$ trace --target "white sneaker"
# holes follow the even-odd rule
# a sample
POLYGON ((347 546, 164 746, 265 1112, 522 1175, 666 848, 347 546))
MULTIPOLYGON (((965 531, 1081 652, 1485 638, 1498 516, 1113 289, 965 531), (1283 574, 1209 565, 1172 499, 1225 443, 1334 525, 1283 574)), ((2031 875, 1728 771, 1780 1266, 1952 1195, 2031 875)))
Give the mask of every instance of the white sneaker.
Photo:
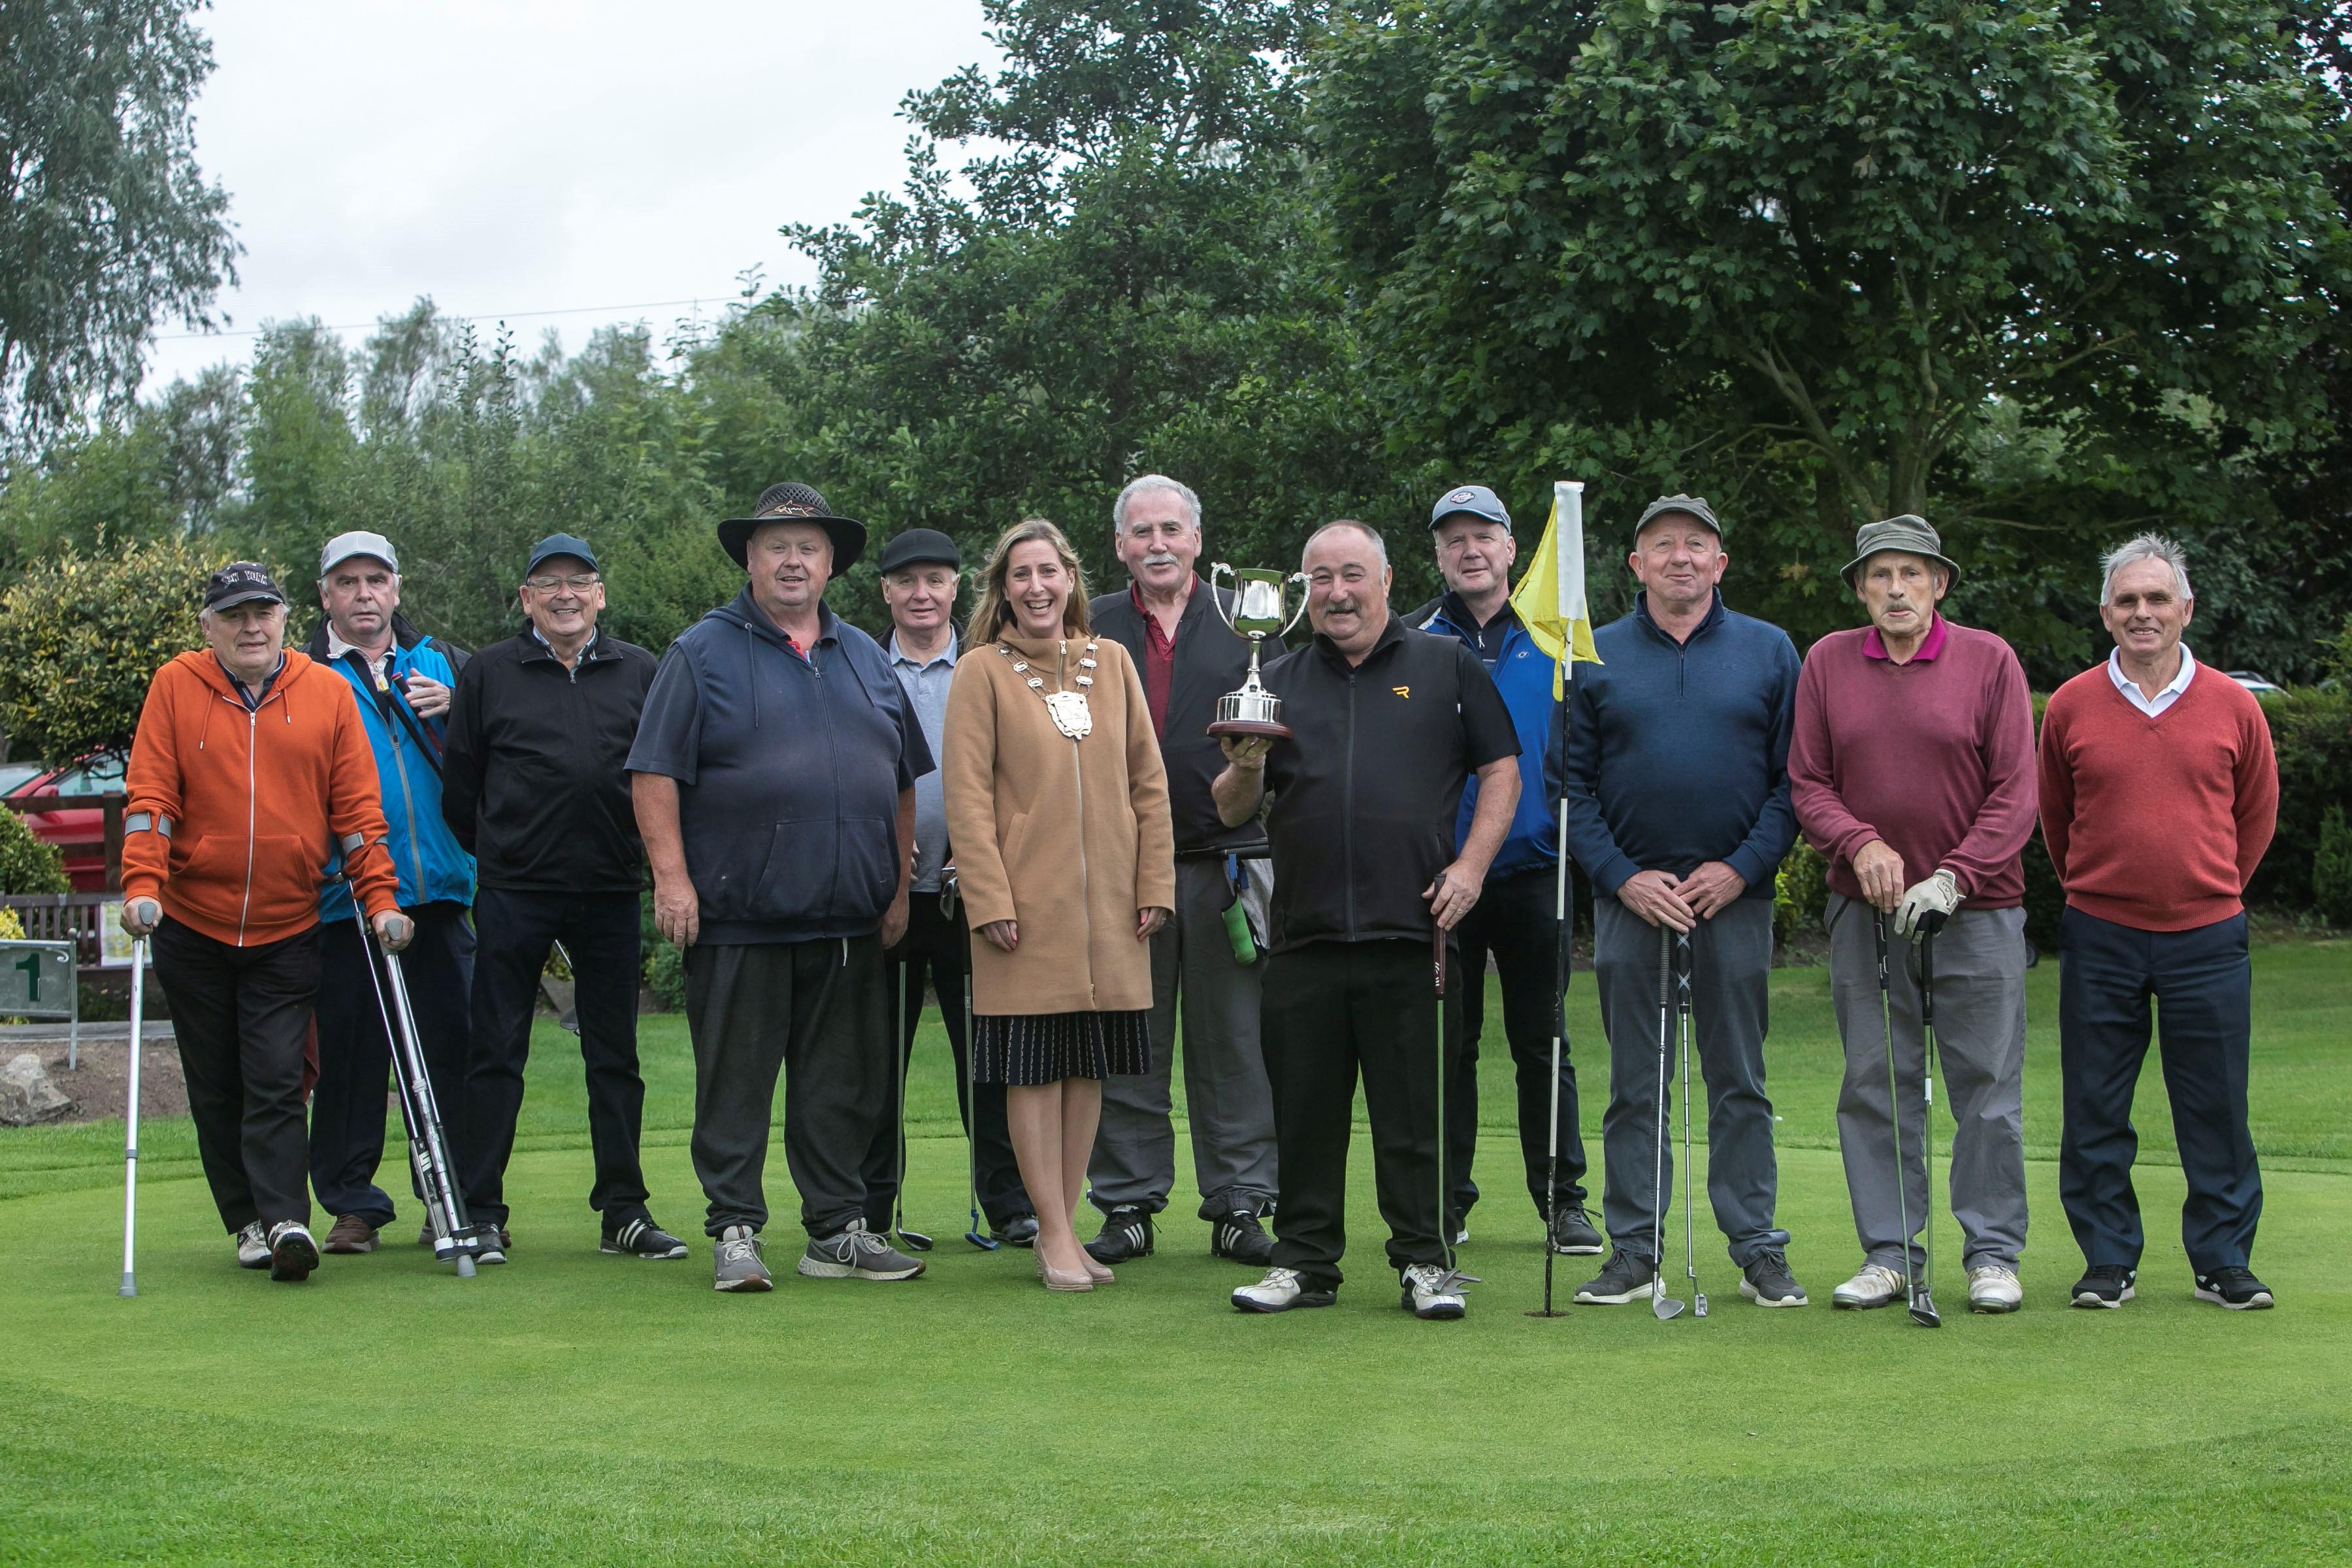
POLYGON ((1278 1267, 1270 1268, 1260 1283, 1234 1289, 1230 1299, 1237 1310, 1269 1314, 1297 1309, 1331 1306, 1336 1301, 1336 1290, 1328 1286, 1316 1286, 1303 1279, 1297 1270, 1278 1267))
POLYGON ((1971 1312, 1992 1314, 2013 1312, 2021 1308, 2021 1285, 2015 1269, 2001 1265, 1983 1265, 1969 1268, 1968 1275, 1968 1301, 1971 1312))
POLYGON ((1461 1287, 1471 1279, 1438 1265, 1412 1265, 1401 1271, 1401 1306, 1424 1320, 1457 1320, 1466 1315, 1466 1301, 1461 1287))
POLYGON ((1866 1310, 1883 1307, 1902 1295, 1905 1288, 1904 1279, 1899 1273, 1881 1264, 1866 1263, 1855 1276, 1836 1287, 1832 1297, 1833 1308, 1848 1310, 1866 1310))
POLYGON ((257 1220, 239 1229, 235 1238, 238 1266, 243 1268, 257 1269, 268 1267, 272 1260, 267 1227, 257 1220))

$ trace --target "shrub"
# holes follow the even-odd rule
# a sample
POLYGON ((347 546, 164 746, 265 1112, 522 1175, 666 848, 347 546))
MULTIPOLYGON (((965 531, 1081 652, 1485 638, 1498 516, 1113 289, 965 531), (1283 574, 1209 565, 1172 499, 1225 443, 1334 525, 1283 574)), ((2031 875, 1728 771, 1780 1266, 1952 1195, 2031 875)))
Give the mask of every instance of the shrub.
POLYGON ((2331 926, 2352 929, 2352 826, 2348 826, 2343 806, 2331 805, 2322 818, 2318 846, 2311 872, 2315 910, 2331 926))
POLYGON ((85 556, 73 548, 33 565, 0 596, 0 725, 21 752, 60 765, 92 752, 125 747, 131 739, 154 670, 176 654, 202 645, 196 614, 205 576, 228 558, 175 538, 110 550, 101 533, 98 553, 85 556))
POLYGON ((1823 923, 1828 890, 1826 860, 1801 837, 1782 862, 1775 879, 1774 922, 1776 941, 1785 944, 1799 931, 1818 931, 1823 923))
POLYGON ((71 890, 59 848, 37 837, 15 810, 0 806, 0 894, 61 894, 71 890))
POLYGON ((2314 910, 2322 896, 2319 870, 2324 828, 2329 814, 2352 811, 2352 689, 2300 688, 2265 696, 2262 703, 2272 730, 2281 784, 2277 834, 2248 891, 2249 901, 2292 910, 2314 910))

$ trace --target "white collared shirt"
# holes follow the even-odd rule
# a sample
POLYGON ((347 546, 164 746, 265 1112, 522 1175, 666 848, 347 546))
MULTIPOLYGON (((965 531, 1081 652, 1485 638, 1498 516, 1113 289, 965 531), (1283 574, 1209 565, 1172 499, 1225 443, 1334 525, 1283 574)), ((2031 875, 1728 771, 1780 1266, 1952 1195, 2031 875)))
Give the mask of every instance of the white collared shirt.
MULTIPOLYGON (((341 660, 348 652, 356 651, 356 646, 347 642, 339 636, 330 621, 327 629, 328 656, 331 660, 341 660)), ((381 691, 385 686, 387 662, 396 643, 387 646, 385 653, 371 658, 363 655, 381 691)))
POLYGON ((2119 649, 2112 650, 2107 662, 2108 672, 2116 688, 2139 711, 2151 718, 2158 716, 2168 710, 2189 687, 2197 664, 2186 642, 2179 645, 2180 665, 2177 675, 2151 699, 2144 694, 2138 685, 2125 673, 2121 665, 2119 649))

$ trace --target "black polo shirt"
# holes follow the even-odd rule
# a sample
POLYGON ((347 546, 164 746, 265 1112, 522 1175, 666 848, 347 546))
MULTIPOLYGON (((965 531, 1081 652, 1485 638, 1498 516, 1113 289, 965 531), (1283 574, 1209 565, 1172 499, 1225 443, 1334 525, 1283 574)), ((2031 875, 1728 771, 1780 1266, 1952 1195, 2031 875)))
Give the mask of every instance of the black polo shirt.
POLYGON ((1481 765, 1518 756, 1518 739, 1507 708, 1478 656, 1455 638, 1422 633, 1392 616, 1361 664, 1354 667, 1323 635, 1264 668, 1263 681, 1284 700, 1284 720, 1294 734, 1275 743, 1266 761, 1265 784, 1273 798, 1266 821, 1276 872, 1268 937, 1274 952, 1317 942, 1430 937, 1433 927, 1424 891, 1454 858, 1454 826, 1465 782, 1481 765))

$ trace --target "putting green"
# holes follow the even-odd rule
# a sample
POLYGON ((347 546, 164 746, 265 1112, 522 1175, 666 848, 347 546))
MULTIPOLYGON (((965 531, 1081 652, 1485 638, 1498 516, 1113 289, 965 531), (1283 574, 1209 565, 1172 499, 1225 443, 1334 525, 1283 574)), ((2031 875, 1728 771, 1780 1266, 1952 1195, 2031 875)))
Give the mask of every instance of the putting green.
MULTIPOLYGON (((1812 1308, 1772 1312, 1748 1306, 1701 1205, 1700 1269, 1713 1313, 1661 1325, 1640 1305, 1535 1320, 1542 1258, 1510 1142, 1507 1064, 1492 1037, 1483 1067, 1482 1203, 1462 1265, 1481 1277, 1466 1322, 1423 1325, 1402 1312, 1381 1261, 1366 1140, 1357 1139, 1349 1279, 1335 1310, 1254 1319, 1223 1304, 1249 1272, 1210 1258, 1182 1170, 1157 1255, 1091 1296, 1047 1296, 1023 1253, 980 1254, 963 1245, 963 1166, 942 1047, 919 1051, 908 1221, 940 1237, 928 1277, 905 1286, 801 1280, 780 1147, 771 1163, 776 1292, 729 1299, 709 1292, 707 1244, 687 1263, 647 1264, 595 1253, 576 1051, 542 1026, 512 1192, 516 1261, 461 1284, 411 1244, 328 1263, 300 1289, 234 1269, 179 1123, 147 1130, 139 1300, 117 1300, 120 1124, 0 1137, 1 1311, 18 1331, 0 1429, 0 1561, 443 1563, 1247 1561, 1733 1563, 2323 1563, 2352 1553, 2352 1464, 2346 1456, 2352 1316, 2340 1242, 2352 1219, 2341 1024, 2352 1012, 2352 965, 2342 944, 2299 943, 2259 950, 2255 1123, 2269 1189, 2257 1265, 2284 1304, 2272 1313, 2229 1313, 2191 1302, 2175 1219, 2181 1191, 2157 1079, 2143 1083, 2141 1194, 2152 1237, 2137 1301, 2114 1314, 2065 1309, 2076 1271, 2047 1159, 2034 1160, 2024 1313, 1973 1319, 1948 1246, 1941 1331, 1825 1305, 1857 1259, 1832 1134, 1837 1058, 1821 970, 1777 974, 1771 1083, 1782 1121, 1781 1210, 1812 1308)), ((691 1072, 676 1020, 647 1020, 647 1168, 657 1215, 691 1235, 700 1209, 684 1143, 691 1072)), ((2038 1154, 2056 1141, 2053 970, 2034 973, 2027 1136, 2038 1154)), ((1579 979, 1570 1024, 1598 1047, 1589 983, 1579 979)), ((1592 1073, 1583 1112, 1591 1137, 1604 1089, 1592 1073)), ((1562 1300, 1591 1260, 1561 1259, 1562 1300)))

